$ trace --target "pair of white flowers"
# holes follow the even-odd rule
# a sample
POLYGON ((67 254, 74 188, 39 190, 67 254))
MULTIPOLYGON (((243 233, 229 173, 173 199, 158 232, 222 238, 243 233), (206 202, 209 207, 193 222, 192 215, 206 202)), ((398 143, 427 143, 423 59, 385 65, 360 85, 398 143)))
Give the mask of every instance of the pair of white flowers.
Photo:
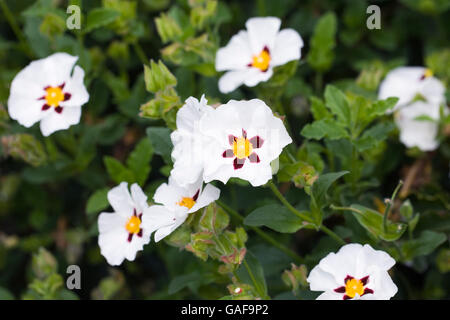
POLYGON ((394 119, 400 131, 400 141, 407 147, 417 147, 423 151, 429 151, 434 150, 440 145, 437 139, 438 129, 438 123, 440 116, 440 109, 442 105, 444 109, 444 113, 448 113, 448 107, 446 106, 445 87, 437 78, 433 77, 430 70, 422 67, 399 67, 388 73, 384 81, 381 83, 379 91, 379 99, 385 99, 392 96, 400 98, 394 109, 394 119), (420 119, 421 116, 425 116, 425 119, 420 119))
POLYGON ((172 179, 169 179, 169 184, 163 183, 156 191, 153 198, 156 205, 148 206, 147 197, 136 183, 132 185, 129 192, 128 184, 124 182, 110 190, 107 195, 108 200, 114 211, 113 213, 102 212, 99 216, 98 221, 99 236, 98 241, 102 254, 110 265, 120 265, 124 259, 133 261, 138 251, 142 250, 144 245, 149 244, 152 233, 156 243, 171 233, 187 219, 188 215, 208 205, 219 198, 220 190, 211 185, 206 185, 204 189, 201 181, 183 188, 174 183, 172 179))
POLYGON ((177 114, 177 130, 170 135, 174 145, 172 153, 174 164, 168 184, 164 183, 156 190, 153 199, 156 204, 149 206, 145 195, 137 184, 132 185, 130 195, 125 182, 114 188, 108 194, 108 199, 115 213, 101 213, 98 220, 99 232, 99 244, 102 254, 111 265, 120 265, 124 259, 134 260, 137 252, 150 242, 150 238, 153 233, 156 243, 182 225, 190 214, 205 207, 219 198, 221 190, 208 183, 203 189, 203 184, 216 179, 226 183, 230 177, 238 177, 248 180, 254 185, 265 184, 272 176, 270 162, 277 158, 285 145, 292 142, 281 120, 275 117, 269 107, 260 100, 242 101, 231 101, 214 109, 208 105, 204 97, 199 101, 191 96, 177 114))

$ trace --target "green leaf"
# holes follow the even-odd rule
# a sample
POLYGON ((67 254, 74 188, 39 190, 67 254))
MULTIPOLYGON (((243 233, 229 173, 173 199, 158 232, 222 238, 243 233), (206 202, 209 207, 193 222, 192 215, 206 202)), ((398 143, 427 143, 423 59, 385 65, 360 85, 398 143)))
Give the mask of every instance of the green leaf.
POLYGON ((336 44, 335 39, 337 24, 336 16, 333 12, 329 12, 321 17, 317 23, 312 37, 310 41, 310 50, 307 59, 312 68, 319 72, 326 72, 332 65, 334 57, 334 54, 333 50, 336 44))
POLYGON ((324 96, 325 96, 325 101, 326 105, 330 110, 333 114, 337 116, 338 121, 345 125, 349 126, 351 122, 351 115, 350 111, 349 104, 346 97, 342 91, 331 85, 327 85, 324 96))
POLYGON ((121 163, 116 159, 112 157, 106 155, 103 159, 105 165, 108 173, 110 177, 114 182, 118 183, 125 182, 132 183, 136 182, 135 177, 132 171, 128 169, 121 163))
POLYGON ((274 230, 278 232, 285 233, 293 233, 300 229, 303 225, 303 221, 283 206, 276 204, 271 204, 258 208, 250 213, 244 220, 244 224, 257 227, 261 226, 265 226, 274 230))
POLYGON ((390 133, 394 130, 395 126, 392 122, 383 122, 375 125, 369 129, 365 131, 359 139, 354 142, 354 144, 359 152, 365 151, 374 147, 387 138, 390 133))
POLYGON ((171 156, 173 145, 170 137, 171 131, 170 129, 163 127, 149 127, 146 131, 148 137, 153 147, 155 153, 161 156, 168 164, 172 163, 171 156))
POLYGON ((325 137, 334 140, 346 137, 348 137, 348 134, 345 128, 337 122, 331 119, 321 119, 323 120, 316 121, 310 124, 308 124, 302 129, 301 134, 307 138, 312 139, 319 140, 325 137))
POLYGON ((143 186, 148 177, 151 169, 150 162, 152 158, 153 152, 153 148, 151 143, 148 138, 143 138, 136 146, 132 153, 130 155, 127 160, 127 166, 134 174, 139 185, 143 186))
POLYGON ((88 14, 87 18, 86 27, 84 28, 84 32, 86 33, 91 31, 97 28, 105 26, 115 21, 120 15, 120 13, 115 10, 111 9, 103 8, 96 8, 92 10, 88 14))
POLYGON ((339 171, 341 172, 330 173, 324 174, 320 176, 319 177, 315 182, 312 187, 311 191, 311 195, 316 203, 316 204, 320 205, 324 205, 326 201, 326 194, 331 184, 344 175, 350 172, 346 171, 339 171))
POLYGON ((330 113, 327 109, 323 101, 316 97, 312 96, 310 97, 311 105, 311 111, 316 121, 325 118, 331 118, 331 114, 330 113))
POLYGON ((430 254, 439 246, 447 240, 447 237, 445 233, 436 232, 428 230, 422 232, 418 238, 411 240, 403 242, 401 246, 401 250, 405 257, 405 261, 411 260, 416 257, 430 254))
POLYGON ((175 277, 170 283, 168 290, 168 294, 174 294, 187 287, 189 287, 192 291, 196 291, 199 286, 207 284, 212 282, 214 280, 210 274, 202 274, 196 271, 192 272, 192 273, 175 277))
POLYGON ((199 221, 199 224, 202 229, 213 232, 215 234, 219 234, 228 226, 229 222, 229 217, 227 213, 223 209, 219 207, 214 203, 212 203, 205 209, 199 221))
POLYGON ((312 216, 313 214, 314 221, 316 225, 320 225, 322 221, 323 214, 322 213, 322 208, 327 204, 326 196, 327 192, 331 185, 331 184, 344 175, 348 173, 348 171, 340 171, 342 172, 329 173, 321 175, 314 183, 311 188, 311 201, 310 205, 312 216))
POLYGON ((99 190, 98 190, 92 194, 89 198, 87 202, 86 211, 87 214, 91 214, 99 212, 102 210, 106 209, 109 205, 108 199, 107 198, 107 194, 109 190, 109 188, 104 188, 99 190))
POLYGON ((399 99, 396 97, 391 97, 384 100, 379 100, 373 103, 369 111, 370 118, 376 117, 384 115, 387 111, 395 107, 399 99))
POLYGON ((432 118, 432 117, 425 115, 421 115, 414 118, 414 120, 418 121, 422 121, 437 122, 437 120, 432 118))
POLYGON ((255 292, 260 298, 267 299, 267 287, 263 269, 261 264, 254 254, 250 251, 247 251, 244 263, 242 263, 236 272, 240 280, 245 283, 253 286, 256 292, 255 292))
POLYGON ((405 231, 407 227, 407 225, 403 223, 395 223, 388 220, 386 231, 384 231, 383 219, 383 215, 377 211, 371 209, 363 206, 354 204, 350 207, 355 210, 351 211, 354 216, 361 225, 368 231, 377 238, 387 241, 394 241, 400 238, 405 231))

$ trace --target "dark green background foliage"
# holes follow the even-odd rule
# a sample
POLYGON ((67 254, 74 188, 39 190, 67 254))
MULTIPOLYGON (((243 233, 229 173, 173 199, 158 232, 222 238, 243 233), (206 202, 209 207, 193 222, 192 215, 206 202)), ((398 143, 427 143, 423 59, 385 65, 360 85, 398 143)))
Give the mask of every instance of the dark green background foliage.
MULTIPOLYGON (((281 114, 285 114, 294 143, 280 156, 280 170, 274 179, 290 203, 310 219, 307 223, 282 206, 267 187, 254 188, 242 181, 234 180, 221 187, 221 202, 247 216, 243 222, 231 215, 229 228, 238 234, 243 226, 248 234, 246 260, 257 277, 256 295, 284 299, 307 299, 315 297, 304 282, 305 275, 326 254, 339 249, 339 243, 313 227, 322 223, 349 242, 368 243, 391 254, 398 261, 391 274, 399 289, 396 299, 450 299, 450 252, 447 239, 450 228, 449 132, 447 119, 440 137, 442 143, 437 151, 425 153, 402 146, 391 117, 383 114, 396 103, 393 99, 375 103, 378 84, 389 70, 400 65, 426 65, 448 86, 450 78, 450 2, 442 0, 374 0, 369 3, 381 6, 382 30, 367 30, 366 25, 368 0, 293 0, 225 1, 151 0, 135 1, 113 0, 66 1, 50 0, 0 0, 0 299, 17 298, 105 299, 124 298, 164 299, 217 299, 229 295, 230 276, 218 272, 220 262, 197 251, 180 250, 176 245, 183 242, 184 228, 168 241, 147 245, 134 262, 124 262, 120 267, 111 268, 100 254, 97 242, 97 217, 99 212, 109 210, 106 195, 108 190, 122 181, 140 183, 150 200, 157 186, 166 180, 171 168, 169 131, 174 128, 176 111, 188 96, 200 97, 204 92, 211 104, 236 99, 260 98, 281 114), (90 95, 79 124, 44 139, 37 125, 28 129, 9 119, 6 110, 10 84, 15 75, 31 61, 62 51, 79 56, 79 64, 86 71, 85 82, 90 95), (243 27, 249 17, 270 15, 282 18, 282 28, 291 27, 300 33, 305 43, 300 61, 281 66, 270 81, 253 88, 242 87, 228 95, 219 94, 214 63, 215 52, 243 27), (82 290, 65 290, 66 269, 69 264, 78 264, 82 271, 82 290), (66 8, 71 3, 82 8, 81 30, 66 30, 66 8), (302 258, 295 260, 261 238, 256 230, 262 230, 297 253, 302 258), (383 228, 384 198, 390 198, 400 178, 405 182, 392 206, 389 222, 383 228), (330 204, 351 209, 331 209, 330 204), (271 212, 278 212, 277 219, 270 219, 271 212)), ((244 269, 237 272, 243 280, 249 278, 244 269)))

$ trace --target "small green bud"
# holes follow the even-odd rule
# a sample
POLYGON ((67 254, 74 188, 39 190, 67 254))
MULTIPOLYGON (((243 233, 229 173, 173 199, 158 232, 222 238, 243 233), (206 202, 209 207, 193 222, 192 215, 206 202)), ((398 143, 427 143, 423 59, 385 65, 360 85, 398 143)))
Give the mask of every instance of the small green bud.
POLYGON ((162 13, 159 17, 155 19, 155 23, 157 28, 158 33, 160 36, 163 43, 168 43, 166 42, 177 40, 182 34, 183 33, 181 28, 175 19, 168 15, 164 13, 162 13))

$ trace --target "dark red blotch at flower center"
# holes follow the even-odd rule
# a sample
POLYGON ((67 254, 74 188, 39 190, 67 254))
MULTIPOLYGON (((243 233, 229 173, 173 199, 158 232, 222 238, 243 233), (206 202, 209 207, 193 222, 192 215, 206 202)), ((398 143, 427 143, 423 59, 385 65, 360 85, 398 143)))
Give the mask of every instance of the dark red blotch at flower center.
POLYGON ((228 142, 232 148, 224 151, 222 155, 225 158, 234 158, 233 162, 233 166, 235 170, 240 169, 244 166, 246 158, 252 163, 259 163, 260 161, 259 156, 252 150, 260 148, 263 145, 264 141, 261 137, 257 136, 248 139, 246 131, 242 129, 242 137, 237 137, 233 135, 228 135, 228 142))
POLYGON ((44 88, 44 91, 46 91, 46 94, 38 99, 39 100, 44 100, 46 101, 44 105, 42 106, 41 110, 45 111, 53 107, 56 112, 60 114, 63 110, 63 107, 59 106, 62 101, 66 101, 70 99, 71 98, 71 94, 63 91, 65 84, 65 83, 62 84, 56 87, 48 86, 44 88))

